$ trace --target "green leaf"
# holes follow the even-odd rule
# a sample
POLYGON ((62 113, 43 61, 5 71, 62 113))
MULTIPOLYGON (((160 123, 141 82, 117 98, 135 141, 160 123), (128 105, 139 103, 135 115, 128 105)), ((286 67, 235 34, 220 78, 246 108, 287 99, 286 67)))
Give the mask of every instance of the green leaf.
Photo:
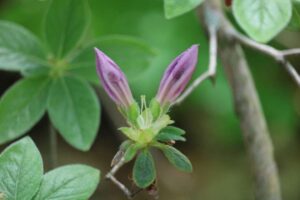
POLYGON ((74 147, 80 150, 86 151, 89 150, 97 134, 98 129, 100 122, 100 107, 98 99, 94 91, 88 83, 79 79, 72 77, 61 77, 54 81, 51 87, 49 96, 48 105, 48 110, 50 118, 54 125, 59 131, 65 140, 74 147))
POLYGON ((286 27, 290 20, 292 15, 292 5, 290 0, 233 0, 233 11, 235 18, 239 24, 250 37, 260 42, 268 42, 273 38, 282 30, 286 27))
POLYGON ((43 173, 43 165, 41 156, 37 148, 33 142, 28 136, 26 138, 14 143, 4 150, 4 151, 0 156, 0 192, 4 193, 5 200, 31 200, 38 190, 40 184, 42 179, 43 173))
POLYGON ((148 149, 144 149, 138 156, 135 162, 133 170, 133 179, 136 185, 141 188, 145 188, 152 184, 156 178, 156 171, 154 161, 152 156, 148 149))
POLYGON ((168 145, 163 145, 163 146, 159 148, 162 150, 164 154, 171 164, 175 166, 178 170, 180 170, 184 172, 192 172, 193 170, 192 165, 188 158, 183 154, 179 151, 173 147, 168 145))
POLYGON ((136 79, 140 74, 144 72, 150 67, 152 60, 155 56, 155 52, 149 45, 142 41, 133 37, 124 36, 116 35, 117 36, 112 36, 101 38, 89 45, 85 48, 71 61, 70 72, 74 73, 79 76, 84 78, 94 83, 99 84, 99 79, 96 72, 94 47, 97 47, 104 52, 116 62, 121 68, 127 76, 130 81, 136 79))
POLYGON ((44 30, 45 32, 45 38, 49 48, 56 58, 61 58, 65 57, 68 53, 76 47, 83 35, 87 27, 89 20, 90 16, 89 12, 88 3, 86 0, 52 0, 48 11, 45 18, 44 30))
POLYGON ((289 24, 289 28, 291 28, 293 30, 300 30, 300 3, 295 3, 293 6, 293 11, 292 18, 289 24))
POLYGON ((49 80, 45 77, 37 77, 35 78, 31 78, 23 79, 19 81, 6 91, 6 92, 2 97, 0 101, 0 144, 13 140, 25 133, 29 130, 40 120, 44 113, 46 108, 47 95, 48 95, 49 80))
POLYGON ((45 58, 44 50, 39 40, 30 32, 24 28, 16 24, 10 22, 4 21, 0 21, 0 69, 5 70, 16 71, 20 71, 29 68, 35 68, 39 67, 44 66, 45 62, 44 60, 45 58))
POLYGON ((64 166, 53 170, 45 174, 44 176, 38 193, 34 200, 85 200, 89 199, 96 189, 98 184, 99 184, 100 174, 99 170, 83 165, 70 165, 68 166, 64 166))
POLYGON ((165 15, 167 19, 170 19, 179 16, 188 12, 194 9, 201 4, 204 0, 164 0, 164 5, 165 15))
POLYGON ((158 140, 164 142, 168 142, 173 140, 176 141, 186 141, 186 140, 182 135, 186 134, 185 133, 185 131, 176 127, 170 126, 168 126, 160 131, 158 135, 156 136, 156 140, 158 140))
POLYGON ((136 155, 141 146, 137 143, 134 143, 130 145, 126 150, 124 156, 125 162, 128 162, 132 160, 136 155))
POLYGON ((126 140, 122 142, 119 148, 119 150, 123 151, 127 151, 126 150, 133 142, 130 140, 126 140))

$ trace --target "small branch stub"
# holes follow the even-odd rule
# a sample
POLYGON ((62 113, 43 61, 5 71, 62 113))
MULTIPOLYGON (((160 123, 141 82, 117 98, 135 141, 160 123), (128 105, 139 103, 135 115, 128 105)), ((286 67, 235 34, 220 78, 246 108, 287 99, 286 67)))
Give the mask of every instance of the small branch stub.
POLYGON ((113 182, 120 190, 124 192, 124 193, 128 199, 132 199, 133 196, 130 190, 122 183, 117 179, 116 179, 115 175, 118 170, 125 164, 125 160, 123 156, 119 161, 119 162, 115 164, 113 168, 107 173, 105 177, 113 182))

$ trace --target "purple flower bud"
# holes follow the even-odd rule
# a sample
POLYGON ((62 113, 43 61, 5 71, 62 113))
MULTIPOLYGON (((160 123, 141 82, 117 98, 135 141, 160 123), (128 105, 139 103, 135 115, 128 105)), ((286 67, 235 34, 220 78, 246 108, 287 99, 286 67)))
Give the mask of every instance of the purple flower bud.
POLYGON ((159 103, 163 105, 170 104, 176 100, 176 99, 182 92, 191 78, 192 74, 195 70, 198 58, 198 45, 192 45, 191 47, 182 53, 172 61, 172 62, 168 67, 165 72, 160 84, 159 90, 156 97, 159 103))
POLYGON ((126 77, 116 63, 101 51, 99 49, 95 48, 94 48, 96 55, 96 66, 97 72, 99 76, 103 86, 105 90, 112 100, 118 105, 124 107, 128 107, 134 102, 131 91, 128 84, 126 77))

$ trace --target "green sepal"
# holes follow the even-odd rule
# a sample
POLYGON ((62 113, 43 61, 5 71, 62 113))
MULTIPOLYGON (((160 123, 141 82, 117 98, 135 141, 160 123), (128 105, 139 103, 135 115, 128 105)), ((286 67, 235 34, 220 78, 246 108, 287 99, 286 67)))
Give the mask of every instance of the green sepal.
POLYGON ((126 111, 126 116, 128 120, 128 121, 134 125, 136 125, 136 121, 139 115, 140 111, 140 109, 137 103, 135 101, 134 103, 130 105, 126 111))
POLYGON ((193 171, 193 168, 191 163, 187 157, 178 150, 175 148, 171 146, 162 144, 156 144, 153 146, 155 146, 162 150, 163 153, 170 163, 179 170, 184 172, 188 172, 189 173, 193 171))
POLYGON ((161 106, 159 102, 154 98, 153 98, 150 103, 150 108, 153 118, 153 120, 155 120, 160 116, 162 108, 161 110, 161 106))
POLYGON ((133 179, 136 185, 140 188, 145 188, 149 186, 155 181, 156 177, 156 171, 155 167, 154 160, 151 154, 147 148, 145 148, 138 156, 135 162, 133 170, 133 179))
POLYGON ((179 128, 172 126, 168 126, 161 130, 158 135, 157 135, 155 139, 162 142, 169 142, 173 140, 174 141, 186 141, 186 140, 182 135, 186 134, 185 133, 185 131, 179 128))

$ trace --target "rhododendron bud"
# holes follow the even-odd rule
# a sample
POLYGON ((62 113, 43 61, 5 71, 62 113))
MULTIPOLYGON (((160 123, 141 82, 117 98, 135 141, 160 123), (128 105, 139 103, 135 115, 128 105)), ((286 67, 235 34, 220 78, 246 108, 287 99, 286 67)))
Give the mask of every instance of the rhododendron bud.
POLYGON ((156 97, 157 101, 163 106, 167 105, 171 105, 182 92, 185 88, 189 81, 196 67, 197 62, 198 58, 198 45, 192 45, 191 47, 175 58, 166 70, 160 84, 159 90, 156 97))
POLYGON ((124 74, 115 62, 106 55, 101 51, 99 49, 95 48, 96 56, 96 64, 97 72, 100 78, 102 85, 106 92, 115 103, 119 106, 123 108, 128 108, 135 102, 132 96, 132 94, 128 84, 128 82, 124 74))

